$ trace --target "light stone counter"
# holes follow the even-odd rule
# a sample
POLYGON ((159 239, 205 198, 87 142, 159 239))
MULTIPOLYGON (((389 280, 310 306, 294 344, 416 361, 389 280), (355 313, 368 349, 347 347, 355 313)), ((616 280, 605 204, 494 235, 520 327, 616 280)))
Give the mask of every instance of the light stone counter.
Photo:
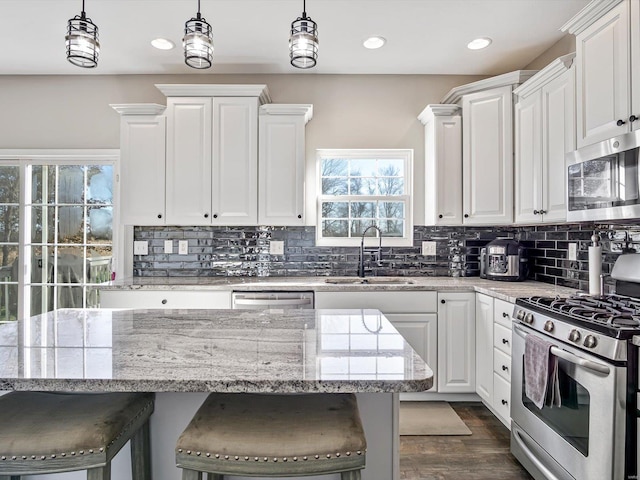
POLYGON ((574 289, 534 281, 514 282, 493 281, 474 277, 366 277, 371 283, 352 283, 359 281, 358 277, 244 277, 134 277, 114 282, 112 285, 101 285, 99 290, 196 290, 249 291, 270 290, 303 291, 412 291, 475 292, 483 293, 510 302, 515 302, 516 298, 538 295, 545 296, 567 296, 578 292, 574 289), (387 280, 396 280, 403 283, 392 284, 375 282, 387 280))
POLYGON ((432 385, 433 372, 378 310, 269 310, 254 311, 232 310, 157 310, 61 309, 23 321, 0 324, 0 390, 82 391, 223 392, 411 392, 428 390, 432 385))

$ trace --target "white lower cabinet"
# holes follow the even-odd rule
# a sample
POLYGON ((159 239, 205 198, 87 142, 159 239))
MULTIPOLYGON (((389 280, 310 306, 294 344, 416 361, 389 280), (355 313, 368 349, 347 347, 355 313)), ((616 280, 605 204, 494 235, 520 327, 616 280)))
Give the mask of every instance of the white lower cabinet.
POLYGON ((231 291, 190 291, 146 290, 102 290, 100 294, 100 308, 130 308, 153 309, 231 309, 231 291))
POLYGON ((510 429, 510 395, 511 373, 511 315, 513 311, 514 304, 479 293, 476 296, 476 374, 477 378, 476 391, 486 406, 510 429))
POLYGON ((442 293, 438 292, 438 393, 472 393, 476 391, 475 382, 475 365, 476 359, 475 350, 475 293, 442 293))

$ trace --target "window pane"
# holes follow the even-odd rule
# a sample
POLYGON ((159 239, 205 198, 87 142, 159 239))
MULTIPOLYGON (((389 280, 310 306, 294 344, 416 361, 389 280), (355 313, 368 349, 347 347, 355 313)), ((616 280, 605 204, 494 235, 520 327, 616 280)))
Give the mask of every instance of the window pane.
POLYGON ((369 159, 356 159, 350 161, 350 175, 354 177, 359 176, 363 176, 372 177, 376 175, 376 161, 369 159))
MULTIPOLYGON (((17 316, 18 287, 17 283, 2 283, 0 286, 0 322, 7 321, 16 320, 17 316)), ((0 281, 11 278, 5 276, 7 267, 2 267, 0 270, 0 281)))
POLYGON ((376 195, 376 180, 372 178, 364 177, 354 177, 350 179, 350 195, 376 195))
POLYGON ((57 288, 57 308, 83 308, 83 286, 62 286, 57 288))
POLYGON ((19 203, 19 198, 20 180, 19 171, 20 167, 16 166, 0 166, 0 203, 11 203, 15 204, 19 203))
MULTIPOLYGON (((11 266, 17 260, 18 256, 18 245, 9 245, 5 244, 0 246, 0 267, 11 266)), ((17 281, 17 276, 14 280, 17 281)))
POLYGON ((375 218, 376 214, 376 202, 351 202, 351 218, 375 218))
POLYGON ((89 215, 88 222, 87 243, 110 243, 112 239, 112 220, 113 214, 112 207, 88 207, 88 213, 89 215))
POLYGON ((342 178, 338 177, 331 177, 327 178, 322 178, 322 195, 344 195, 348 194, 348 185, 346 177, 342 178))
POLYGON ((45 283, 53 281, 52 275, 53 273, 53 254, 54 248, 44 246, 40 247, 32 247, 31 283, 45 283))
POLYGON ((384 236, 402 237, 404 232, 404 221, 400 220, 380 220, 379 227, 383 233, 383 237, 384 236))
POLYGON ((31 241, 34 243, 54 243, 55 225, 55 207, 48 207, 31 207, 31 241))
POLYGON ((379 217, 381 218, 400 219, 404 218, 404 202, 379 202, 379 217))
POLYGON ((348 237, 348 220, 322 220, 322 228, 323 236, 328 237, 348 237))
POLYGON ((378 189, 380 195, 404 195, 404 182, 403 178, 395 177, 383 177, 378 179, 378 189))
POLYGON ((30 315, 32 316, 54 310, 54 300, 53 296, 54 290, 54 286, 31 286, 30 289, 31 300, 30 309, 31 307, 30 315))
POLYGON ((56 167, 54 166, 39 165, 31 167, 32 173, 32 187, 31 202, 35 204, 40 204, 44 203, 51 204, 55 202, 55 183, 56 167))
POLYGON ((384 159, 382 160, 378 160, 378 176, 404 176, 404 160, 400 159, 384 159))
POLYGON ((78 206, 80 207, 58 207, 58 243, 82 243, 84 240, 84 223, 83 221, 84 207, 78 206))
POLYGON ((66 247, 64 248, 59 248, 56 261, 57 263, 56 283, 85 283, 85 272, 84 251, 84 247, 74 247, 70 248, 66 247))
POLYGON ((80 204, 84 203, 84 172, 86 167, 77 165, 73 165, 71 166, 63 166, 59 167, 58 191, 58 202, 64 204, 80 204))
POLYGON ((18 242, 19 238, 19 206, 8 205, 4 206, 0 206, 0 242, 18 242))
POLYGON ((87 203, 94 203, 111 204, 113 200, 113 169, 111 165, 104 165, 100 166, 92 166, 88 167, 88 196, 87 203))
POLYGON ((346 177, 348 174, 348 161, 345 159, 323 159, 321 168, 322 172, 322 177, 337 177, 342 176, 346 177))
POLYGON ((96 248, 87 248, 87 261, 88 265, 87 270, 87 283, 100 283, 109 282, 111 275, 112 253, 111 247, 100 247, 96 248))
POLYGON ((322 202, 322 218, 347 218, 349 213, 349 206, 348 202, 322 202))
MULTIPOLYGON (((371 225, 375 225, 375 221, 369 220, 351 220, 351 236, 361 236, 365 229, 371 225)), ((377 236, 377 230, 372 229, 367 232, 366 237, 373 237, 377 236)))

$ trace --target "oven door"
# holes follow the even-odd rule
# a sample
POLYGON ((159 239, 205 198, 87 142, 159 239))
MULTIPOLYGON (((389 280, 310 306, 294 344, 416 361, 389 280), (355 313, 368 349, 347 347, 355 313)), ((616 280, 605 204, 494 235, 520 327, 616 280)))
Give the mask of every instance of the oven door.
POLYGON ((548 341, 553 339, 515 322, 513 328, 512 376, 511 409, 513 423, 512 434, 512 451, 530 471, 535 478, 560 479, 574 478, 581 480, 622 480, 624 475, 625 455, 625 434, 626 368, 610 364, 585 352, 557 341, 554 351, 558 361, 562 406, 537 408, 524 393, 523 375, 525 338, 530 334, 544 336, 548 341))

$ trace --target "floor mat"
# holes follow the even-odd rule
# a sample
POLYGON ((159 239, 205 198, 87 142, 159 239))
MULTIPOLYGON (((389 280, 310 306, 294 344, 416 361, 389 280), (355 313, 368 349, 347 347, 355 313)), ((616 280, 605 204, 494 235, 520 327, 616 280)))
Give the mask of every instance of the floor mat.
POLYGON ((470 435, 472 433, 447 402, 428 402, 409 401, 400 403, 400 435, 470 435))

